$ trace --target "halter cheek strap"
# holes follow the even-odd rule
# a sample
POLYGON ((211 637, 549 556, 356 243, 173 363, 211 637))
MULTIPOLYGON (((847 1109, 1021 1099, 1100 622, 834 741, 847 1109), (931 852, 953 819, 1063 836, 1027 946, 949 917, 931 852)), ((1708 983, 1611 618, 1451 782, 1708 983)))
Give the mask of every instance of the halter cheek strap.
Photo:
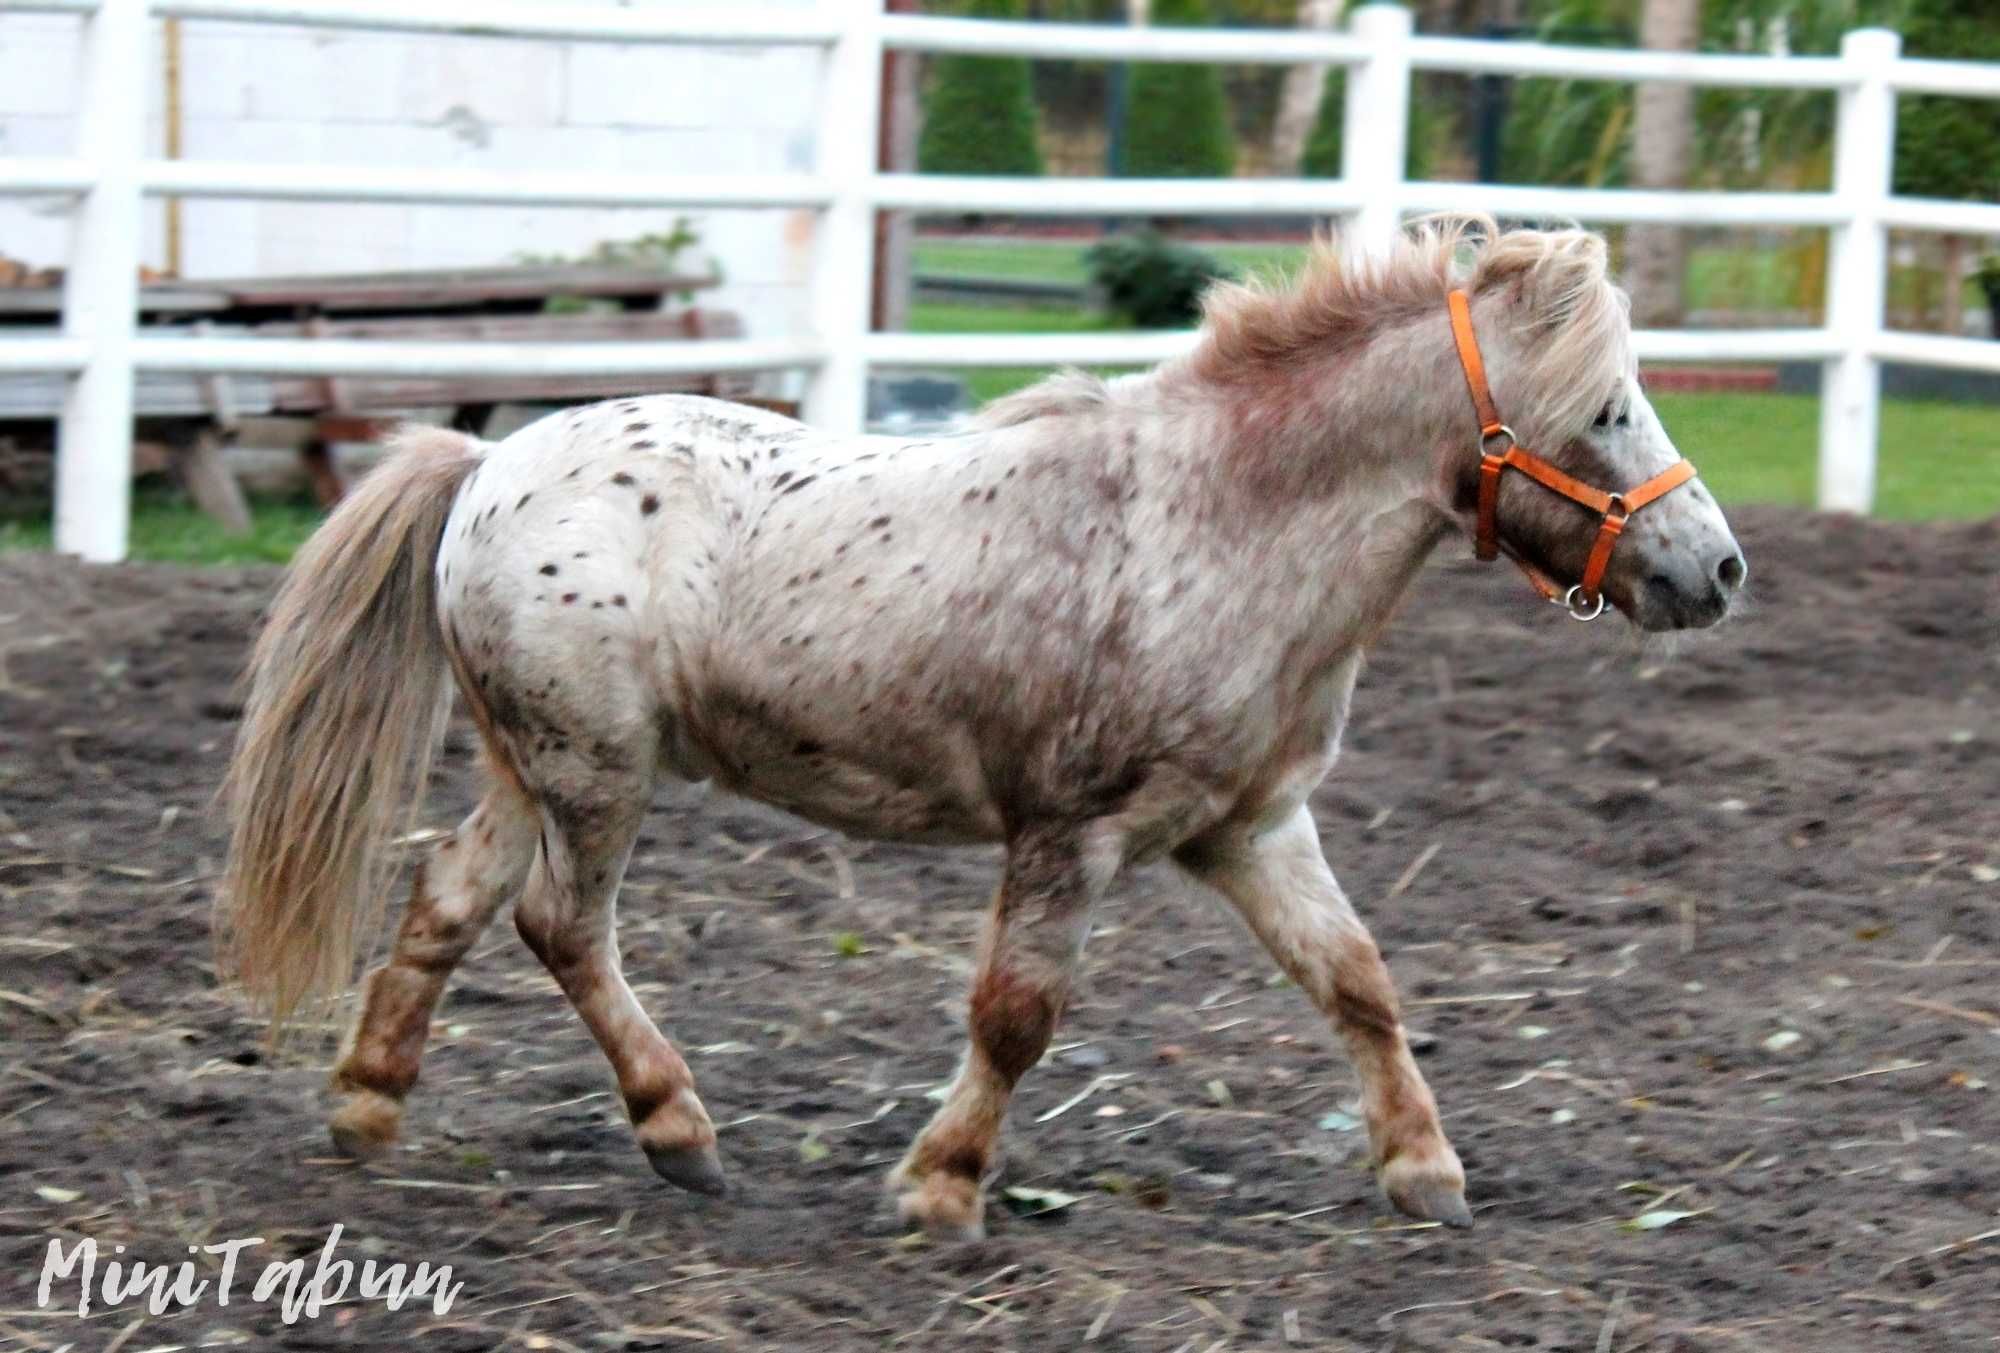
POLYGON ((1696 476, 1695 466, 1683 459, 1629 491, 1610 494, 1580 481, 1520 445, 1511 429, 1498 418, 1471 320, 1467 292, 1457 288, 1447 295, 1454 340, 1476 415, 1480 421, 1480 464, 1475 553, 1484 562, 1507 552, 1545 599, 1564 605, 1575 619, 1594 619, 1605 607, 1601 585, 1618 538, 1632 513, 1696 476), (1499 540, 1497 520, 1498 494, 1503 473, 1511 467, 1552 491, 1601 515, 1600 525, 1580 581, 1567 589, 1499 540), (1493 451, 1494 442, 1505 439, 1505 451, 1493 451))

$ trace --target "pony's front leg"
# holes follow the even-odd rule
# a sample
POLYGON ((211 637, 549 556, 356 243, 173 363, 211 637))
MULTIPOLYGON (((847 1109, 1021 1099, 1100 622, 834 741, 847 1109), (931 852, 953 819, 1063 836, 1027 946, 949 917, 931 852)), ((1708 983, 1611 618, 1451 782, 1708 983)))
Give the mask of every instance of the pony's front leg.
POLYGON ((1101 884, 1094 884, 1074 842, 1021 841, 1011 845, 1003 882, 988 915, 969 998, 969 1047, 943 1105, 890 1177, 901 1217, 940 1237, 975 1240, 983 1235, 982 1184, 996 1164, 999 1139, 1014 1086, 1045 1052, 1068 997, 1087 929, 1090 909, 1101 884))
POLYGON ((1326 865, 1311 814, 1303 806, 1278 828, 1260 835, 1227 835, 1184 848, 1177 857, 1184 867, 1228 898, 1284 970, 1332 1020, 1356 1069, 1380 1187, 1406 1215, 1469 1226, 1462 1165, 1443 1133, 1435 1102, 1410 1053, 1390 975, 1376 945, 1326 865))

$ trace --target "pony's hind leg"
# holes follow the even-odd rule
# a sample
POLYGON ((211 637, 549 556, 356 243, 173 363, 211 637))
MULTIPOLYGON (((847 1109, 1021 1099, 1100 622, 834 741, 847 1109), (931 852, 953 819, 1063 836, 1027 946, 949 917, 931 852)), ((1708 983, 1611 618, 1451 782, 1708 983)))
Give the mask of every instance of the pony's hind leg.
POLYGON ((519 790, 501 782, 450 836, 436 843, 417 872, 389 960, 367 976, 363 1007, 333 1074, 333 1086, 343 1097, 329 1125, 337 1146, 349 1155, 366 1156, 388 1147, 396 1137, 405 1098, 419 1076, 419 1063, 432 1015, 448 977, 501 906, 517 892, 533 858, 536 842, 536 815, 519 790))
POLYGON ((516 926, 524 941, 549 970, 608 1058, 641 1146, 655 1171, 668 1182, 696 1192, 717 1196, 727 1191, 712 1124, 694 1089, 692 1075, 683 1057, 642 1009, 622 974, 615 930, 615 900, 628 857, 648 805, 651 785, 636 776, 602 773, 579 796, 545 796, 545 858, 515 911, 516 926))
POLYGON ((987 920, 969 1000, 969 1047, 943 1104, 889 1179, 902 1218, 944 1238, 976 1239, 983 1235, 983 1182, 995 1163, 1004 1118, 1016 1083, 1044 1054, 1067 1000, 1088 927, 1090 909, 1098 890, 1072 843, 1027 843, 1012 846, 1004 878, 987 920))
POLYGON ((1410 1053, 1391 979, 1377 947, 1327 867, 1310 813, 1302 807, 1287 822, 1266 834, 1199 843, 1177 857, 1186 868, 1226 896, 1285 971, 1333 1021, 1360 1079, 1362 1104, 1382 1191, 1405 1214, 1455 1225, 1469 1225, 1462 1166, 1442 1130, 1435 1101, 1410 1053))

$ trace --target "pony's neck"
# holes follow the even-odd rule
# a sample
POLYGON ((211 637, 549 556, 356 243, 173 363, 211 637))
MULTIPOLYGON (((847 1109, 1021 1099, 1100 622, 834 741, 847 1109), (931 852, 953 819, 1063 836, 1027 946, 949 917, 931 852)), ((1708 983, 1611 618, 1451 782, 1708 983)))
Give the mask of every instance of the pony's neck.
POLYGON ((1291 366, 1246 373, 1240 381, 1182 383, 1185 369, 1160 371, 1160 398, 1180 400, 1199 432, 1192 440, 1205 469, 1217 516, 1258 534, 1271 583, 1298 589, 1300 626, 1332 655, 1351 643, 1367 643, 1378 632, 1433 549, 1455 528, 1449 496, 1451 448, 1472 432, 1465 392, 1441 317, 1435 326, 1418 321, 1384 329, 1348 349, 1291 366))
POLYGON ((1156 372, 1160 399, 1185 401, 1207 426, 1206 450, 1217 473, 1217 488, 1252 518, 1297 517, 1324 531, 1406 505, 1427 504, 1448 519, 1456 451, 1472 457, 1476 425, 1441 306, 1438 313, 1389 324, 1338 348, 1241 372, 1222 380, 1194 378, 1191 364, 1156 372))

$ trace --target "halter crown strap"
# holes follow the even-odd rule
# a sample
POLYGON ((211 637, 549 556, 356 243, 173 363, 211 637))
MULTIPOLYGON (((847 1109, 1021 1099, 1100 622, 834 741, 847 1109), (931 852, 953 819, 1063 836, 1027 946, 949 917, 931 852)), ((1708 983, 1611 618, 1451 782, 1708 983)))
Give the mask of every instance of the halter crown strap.
POLYGON ((1544 597, 1568 606, 1572 615, 1588 620, 1603 610, 1601 584, 1616 543, 1632 513, 1696 476, 1695 466, 1683 459, 1632 489, 1611 494, 1580 481, 1520 445, 1511 429, 1500 421, 1490 390, 1470 314, 1469 296, 1463 289, 1453 289, 1447 299, 1455 345, 1480 428, 1481 455, 1475 546, 1477 558, 1489 561, 1505 550, 1544 597), (1497 526, 1498 489, 1505 470, 1516 469, 1546 488, 1601 515, 1602 520, 1579 583, 1568 590, 1500 542, 1497 526), (1489 444, 1504 436, 1507 449, 1496 453, 1489 444), (1578 610, 1579 599, 1588 611, 1578 610))
POLYGON ((1452 325, 1458 353, 1475 410, 1481 421, 1480 433, 1483 441, 1506 431, 1498 416, 1487 381, 1481 354, 1471 322, 1468 294, 1462 289, 1453 289, 1448 297, 1452 325))

